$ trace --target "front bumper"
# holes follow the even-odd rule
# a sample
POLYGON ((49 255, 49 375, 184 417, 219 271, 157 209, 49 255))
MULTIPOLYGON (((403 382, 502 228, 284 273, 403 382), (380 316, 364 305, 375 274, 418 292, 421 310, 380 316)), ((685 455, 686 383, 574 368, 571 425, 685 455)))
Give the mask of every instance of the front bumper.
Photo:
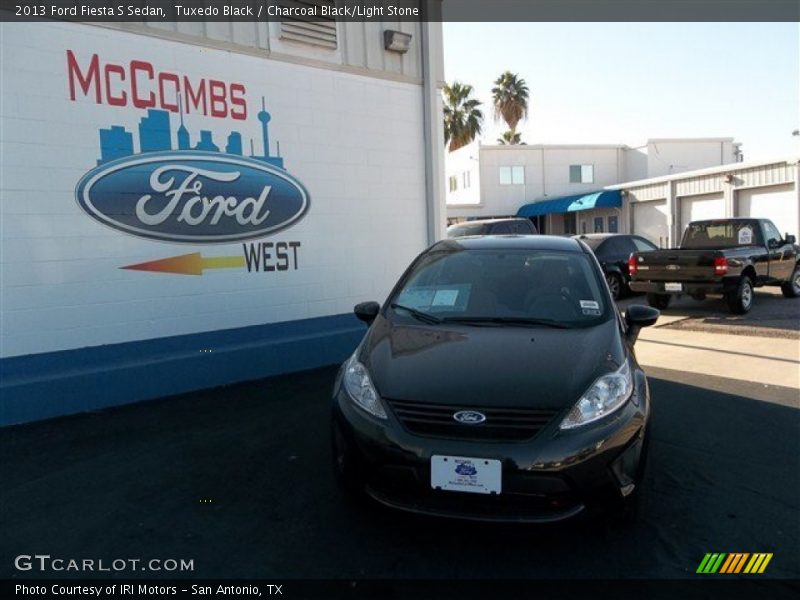
POLYGON ((366 492, 375 500, 390 507, 421 514, 485 521, 550 522, 571 518, 585 511, 619 501, 636 487, 649 412, 649 392, 643 372, 637 368, 633 395, 623 408, 599 421, 576 430, 565 431, 557 428, 564 415, 558 415, 532 439, 522 442, 493 442, 425 437, 408 432, 387 407, 387 420, 375 419, 354 405, 338 383, 334 394, 333 411, 334 425, 339 428, 360 463, 366 492), (431 455, 451 455, 500 460, 502 465, 502 491, 498 496, 431 489, 431 455))

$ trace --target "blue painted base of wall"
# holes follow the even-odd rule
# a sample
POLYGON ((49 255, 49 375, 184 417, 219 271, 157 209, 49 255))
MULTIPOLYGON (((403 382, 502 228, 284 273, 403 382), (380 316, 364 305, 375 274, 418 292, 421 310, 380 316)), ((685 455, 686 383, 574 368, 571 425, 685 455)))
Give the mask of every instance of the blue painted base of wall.
POLYGON ((351 314, 318 318, 64 351, 0 359, 0 427, 93 410, 334 364, 341 362, 354 350, 367 328, 351 314))

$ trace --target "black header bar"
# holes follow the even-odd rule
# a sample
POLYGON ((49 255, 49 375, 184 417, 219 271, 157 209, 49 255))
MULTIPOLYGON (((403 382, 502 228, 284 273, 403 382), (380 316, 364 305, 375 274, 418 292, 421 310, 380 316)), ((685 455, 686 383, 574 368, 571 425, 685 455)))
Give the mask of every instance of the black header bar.
POLYGON ((165 22, 182 21, 243 22, 274 21, 283 18, 298 18, 311 21, 318 20, 394 22, 402 21, 495 22, 699 22, 800 21, 800 0, 375 0, 371 1, 339 0, 324 2, 285 0, 222 0, 211 2, 203 0, 0 0, 0 21, 33 21, 41 19, 53 19, 86 22, 165 22))

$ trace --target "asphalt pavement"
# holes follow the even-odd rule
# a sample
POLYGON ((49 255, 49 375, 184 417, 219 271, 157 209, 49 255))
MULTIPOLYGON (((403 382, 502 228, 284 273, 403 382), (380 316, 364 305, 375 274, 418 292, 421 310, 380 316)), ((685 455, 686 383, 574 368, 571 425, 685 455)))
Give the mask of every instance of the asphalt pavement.
POLYGON ((42 553, 63 557, 112 559, 122 557, 194 559, 194 572, 175 575, 200 577, 359 578, 692 578, 706 552, 772 552, 774 556, 764 577, 800 577, 800 415, 797 390, 654 368, 648 369, 653 399, 652 437, 643 511, 631 527, 582 522, 544 526, 501 526, 414 517, 381 509, 354 509, 339 496, 330 468, 328 428, 329 398, 335 370, 330 368, 98 412, 0 430, 1 479, 0 500, 0 577, 30 577, 13 570, 14 555, 42 553))
MULTIPOLYGON (((722 298, 709 298, 699 302, 687 296, 673 297, 669 307, 662 313, 666 316, 676 317, 668 327, 676 330, 695 331, 735 335, 782 338, 800 340, 800 298, 785 298, 778 287, 763 287, 755 290, 753 308, 745 315, 733 315, 722 298)), ((619 304, 623 309, 630 304, 646 304, 645 295, 634 295, 623 299, 619 304)))

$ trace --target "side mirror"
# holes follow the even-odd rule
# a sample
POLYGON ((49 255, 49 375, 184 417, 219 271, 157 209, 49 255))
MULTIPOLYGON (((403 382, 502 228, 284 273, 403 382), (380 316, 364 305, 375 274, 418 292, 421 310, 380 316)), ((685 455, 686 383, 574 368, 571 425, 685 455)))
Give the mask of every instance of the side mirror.
POLYGON ((376 302, 370 301, 368 302, 364 302, 357 304, 354 308, 354 313, 357 318, 369 325, 375 320, 380 310, 380 305, 376 302))
POLYGON ((796 244, 796 237, 787 233, 785 235, 785 243, 791 245, 796 244))
POLYGON ((626 309, 625 319, 627 326, 627 336, 632 344, 637 340, 641 328, 654 325, 657 321, 660 315, 660 311, 649 306, 633 304, 626 309))

